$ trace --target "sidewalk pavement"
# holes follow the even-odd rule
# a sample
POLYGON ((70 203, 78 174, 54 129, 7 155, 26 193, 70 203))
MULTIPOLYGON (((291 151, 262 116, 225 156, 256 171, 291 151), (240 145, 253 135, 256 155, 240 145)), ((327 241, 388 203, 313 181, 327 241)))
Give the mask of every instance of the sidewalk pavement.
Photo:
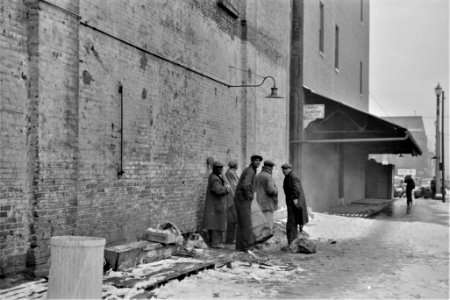
MULTIPOLYGON (((349 204, 341 205, 332 207, 328 209, 325 213, 332 215, 337 215, 351 217, 369 218, 370 217, 392 203, 395 199, 376 199, 370 198, 356 201, 349 204)), ((287 211, 286 207, 283 207, 274 213, 274 220, 282 220, 287 218, 287 211)))
POLYGON ((366 218, 370 217, 392 203, 395 199, 363 199, 344 205, 332 207, 328 209, 328 214, 341 216, 366 218))

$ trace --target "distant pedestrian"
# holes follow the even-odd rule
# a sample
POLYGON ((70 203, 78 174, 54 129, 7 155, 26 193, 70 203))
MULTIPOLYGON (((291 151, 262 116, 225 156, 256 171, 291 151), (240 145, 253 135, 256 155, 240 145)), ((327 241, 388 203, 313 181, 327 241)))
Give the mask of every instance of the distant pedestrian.
POLYGON ((411 206, 412 204, 412 192, 415 187, 415 183, 411 176, 410 175, 406 175, 404 181, 406 185, 406 190, 407 206, 411 206))
POLYGON ((227 229, 226 234, 225 243, 229 244, 233 244, 235 242, 236 236, 237 215, 236 208, 234 201, 235 194, 237 185, 239 180, 239 176, 237 174, 238 164, 235 160, 231 160, 228 164, 229 167, 225 174, 225 178, 230 186, 230 192, 227 198, 227 203, 228 207, 227 212, 227 229))
POLYGON ((256 198, 259 205, 267 221, 270 228, 270 232, 274 231, 273 230, 273 217, 274 211, 278 210, 278 190, 274 182, 272 175, 273 167, 276 165, 270 160, 265 160, 261 172, 256 175, 255 180, 256 198))
POLYGON ((226 195, 229 193, 230 187, 226 185, 222 174, 223 170, 223 163, 216 161, 212 165, 213 169, 208 179, 208 183, 205 202, 204 219, 204 223, 203 225, 204 229, 208 230, 209 246, 213 248, 223 248, 222 242, 223 240, 223 235, 226 229, 226 208, 227 210, 226 195))
POLYGON ((286 196, 286 203, 288 214, 286 226, 286 231, 287 235, 288 245, 289 246, 293 240, 297 238, 298 234, 298 230, 302 233, 303 226, 309 222, 307 206, 304 193, 300 179, 292 172, 292 166, 287 163, 281 166, 283 172, 285 176, 284 180, 283 185, 284 192, 286 196))
POLYGON ((237 215, 236 244, 236 250, 241 251, 246 251, 251 249, 254 245, 256 241, 256 238, 252 230, 251 209, 251 205, 254 197, 255 187, 255 178, 257 170, 263 159, 260 155, 253 155, 251 158, 251 164, 246 168, 242 172, 236 189, 235 200, 237 215))
POLYGON ((435 199, 436 197, 436 177, 434 176, 430 183, 430 187, 432 192, 432 199, 435 199))

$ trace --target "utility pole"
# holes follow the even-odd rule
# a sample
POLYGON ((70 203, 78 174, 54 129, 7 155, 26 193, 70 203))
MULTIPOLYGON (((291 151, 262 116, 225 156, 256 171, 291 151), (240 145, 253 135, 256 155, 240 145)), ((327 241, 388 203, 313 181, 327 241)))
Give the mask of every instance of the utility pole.
POLYGON ((304 0, 292 0, 291 32, 290 59, 290 86, 289 109, 289 160, 293 166, 294 172, 302 178, 301 162, 302 160, 302 144, 293 142, 291 141, 296 141, 303 140, 303 107, 304 102, 303 79, 303 50, 304 0))
POLYGON ((445 125, 445 102, 444 104, 445 96, 444 91, 442 91, 442 119, 441 124, 442 128, 441 133, 442 139, 441 137, 442 147, 442 153, 441 151, 442 159, 442 164, 441 168, 442 172, 442 202, 445 202, 446 191, 445 186, 445 133, 444 135, 445 129, 444 131, 445 125))
POLYGON ((440 97, 442 90, 439 83, 438 84, 435 88, 436 99, 437 103, 436 108, 436 131, 435 135, 436 141, 436 148, 435 159, 436 157, 435 166, 435 175, 436 189, 436 193, 438 193, 441 191, 440 170, 440 141, 439 128, 439 124, 440 120, 439 119, 440 101, 440 97))

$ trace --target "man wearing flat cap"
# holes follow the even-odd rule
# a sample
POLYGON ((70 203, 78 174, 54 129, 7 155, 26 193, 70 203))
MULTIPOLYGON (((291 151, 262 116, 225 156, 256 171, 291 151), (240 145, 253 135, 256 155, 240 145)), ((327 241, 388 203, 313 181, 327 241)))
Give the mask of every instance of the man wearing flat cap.
POLYGON ((223 240, 223 235, 226 229, 226 208, 227 210, 226 195, 230 192, 230 187, 226 185, 222 174, 223 170, 223 164, 217 160, 212 163, 212 172, 209 177, 205 201, 204 217, 204 221, 203 225, 204 229, 208 230, 209 242, 210 247, 215 248, 223 248, 222 242, 223 240))
POLYGON ((256 238, 252 230, 251 209, 251 204, 254 196, 255 188, 255 178, 257 170, 263 159, 260 155, 253 155, 251 158, 251 164, 242 171, 238 184, 236 188, 235 201, 237 216, 236 243, 236 250, 241 251, 246 251, 252 248, 256 242, 256 238))
POLYGON ((278 191, 273 179, 272 174, 273 168, 276 164, 270 160, 265 160, 262 169, 260 173, 256 175, 255 179, 256 185, 256 198, 259 205, 268 223, 270 228, 271 233, 273 229, 273 214, 278 208, 278 191))
POLYGON ((293 240, 297 238, 298 233, 298 229, 302 231, 303 226, 309 222, 307 206, 302 185, 300 180, 292 171, 292 165, 286 163, 281 166, 283 172, 285 176, 284 180, 283 185, 284 192, 286 196, 286 203, 288 215, 287 219, 286 228, 287 238, 289 246, 293 240))

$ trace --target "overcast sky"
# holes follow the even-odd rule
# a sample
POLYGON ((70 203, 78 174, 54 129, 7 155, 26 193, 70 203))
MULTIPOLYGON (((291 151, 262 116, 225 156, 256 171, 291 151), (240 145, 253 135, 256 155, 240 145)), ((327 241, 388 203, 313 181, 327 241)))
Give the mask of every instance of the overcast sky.
MULTIPOLYGON (((449 74, 449 17, 450 11, 449 0, 370 0, 370 81, 369 86, 370 96, 369 113, 379 116, 406 116, 423 115, 427 135, 433 148, 434 144, 436 109, 436 97, 433 89, 439 81, 445 91, 446 97, 446 115, 448 119, 448 112, 450 91, 449 74)), ((449 131, 447 127, 447 140, 449 131)))

